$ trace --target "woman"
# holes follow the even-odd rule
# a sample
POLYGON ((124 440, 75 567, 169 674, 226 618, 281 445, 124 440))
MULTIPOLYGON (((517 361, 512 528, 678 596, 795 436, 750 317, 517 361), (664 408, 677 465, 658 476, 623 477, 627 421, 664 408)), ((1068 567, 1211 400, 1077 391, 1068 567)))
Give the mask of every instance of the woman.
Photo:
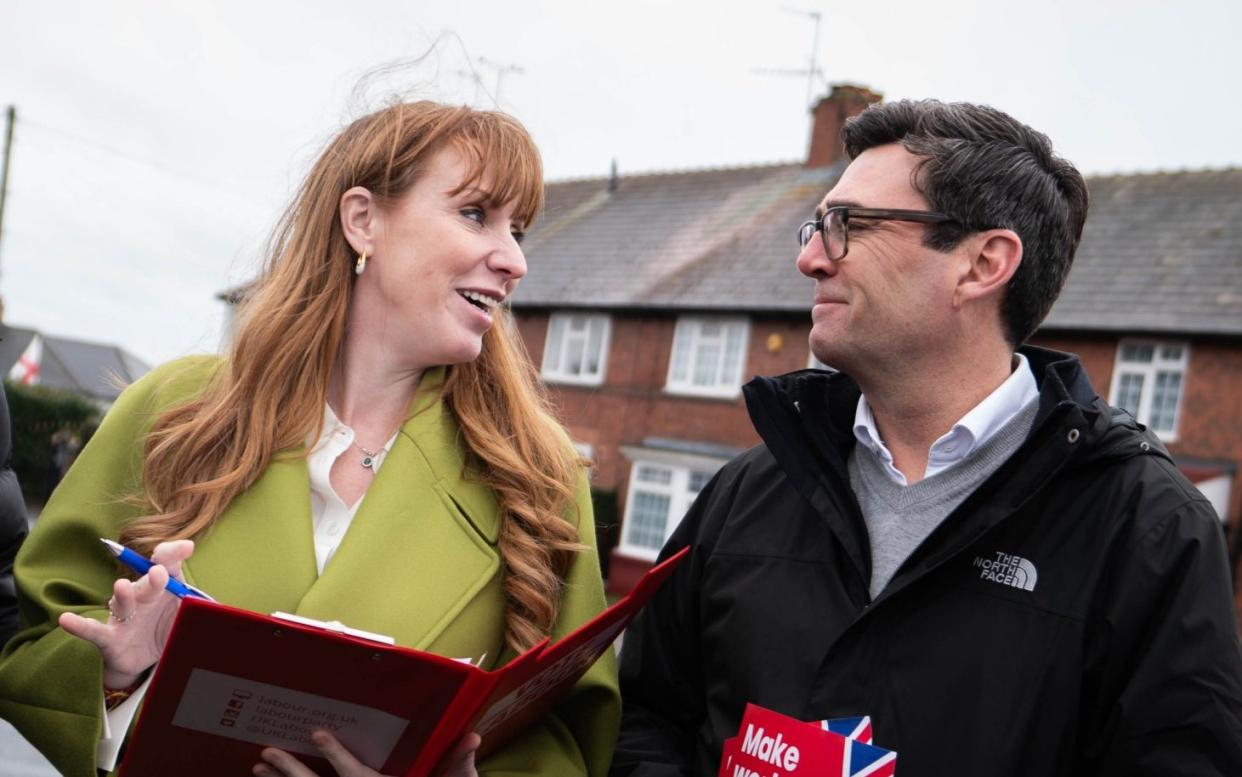
MULTIPOLYGON (((502 114, 423 102, 397 105, 357 120, 329 144, 278 227, 267 270, 249 296, 228 359, 191 358, 160 367, 124 392, 49 503, 17 562, 24 628, 0 662, 0 711, 65 774, 94 777, 96 764, 108 770, 169 630, 177 601, 161 589, 171 573, 231 604, 260 612, 285 611, 393 636, 399 644, 497 665, 549 634, 558 637, 603 609, 589 500, 579 459, 548 412, 503 304, 526 271, 519 239, 542 205, 542 172, 537 150, 519 123, 502 114), (119 580, 97 537, 113 537, 161 564, 137 582, 119 580)), ((620 712, 611 657, 594 666, 553 714, 477 766, 483 774, 602 774, 607 766, 620 712)), ((294 756, 268 748, 254 774, 310 775, 294 756)), ((373 775, 329 736, 316 741, 341 775, 373 775)), ((471 734, 441 764, 442 774, 475 774, 471 734)))

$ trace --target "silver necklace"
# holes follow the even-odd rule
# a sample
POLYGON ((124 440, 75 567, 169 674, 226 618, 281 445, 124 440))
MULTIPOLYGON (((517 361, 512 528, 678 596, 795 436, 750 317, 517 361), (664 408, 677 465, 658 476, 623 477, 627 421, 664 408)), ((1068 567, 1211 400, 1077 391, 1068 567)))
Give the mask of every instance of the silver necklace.
POLYGON ((360 462, 361 466, 366 469, 375 470, 376 459, 380 453, 386 449, 382 448, 375 451, 368 449, 355 440, 354 444, 362 451, 364 455, 360 462))

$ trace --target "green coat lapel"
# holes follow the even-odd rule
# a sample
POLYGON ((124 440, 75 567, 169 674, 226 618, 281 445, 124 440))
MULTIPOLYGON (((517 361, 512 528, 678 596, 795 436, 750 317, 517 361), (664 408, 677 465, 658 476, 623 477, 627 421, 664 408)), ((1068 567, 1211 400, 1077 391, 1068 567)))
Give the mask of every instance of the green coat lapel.
POLYGON ((205 537, 199 540, 193 556, 184 566, 187 579, 224 603, 267 614, 276 611, 292 611, 317 577, 310 507, 309 476, 305 458, 295 455, 291 458, 273 461, 254 486, 238 496, 205 537))
POLYGON ((298 614, 322 620, 340 620, 348 625, 393 636, 399 644, 422 649, 428 648, 479 594, 498 580, 499 560, 494 544, 498 527, 495 502, 487 488, 464 481, 454 422, 442 402, 437 401, 405 423, 334 556, 298 607, 298 614))

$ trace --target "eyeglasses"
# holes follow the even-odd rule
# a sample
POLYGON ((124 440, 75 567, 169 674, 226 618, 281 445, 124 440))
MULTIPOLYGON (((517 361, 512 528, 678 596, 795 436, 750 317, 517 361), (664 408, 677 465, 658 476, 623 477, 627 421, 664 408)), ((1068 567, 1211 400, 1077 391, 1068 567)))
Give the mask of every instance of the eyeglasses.
POLYGON ((844 258, 848 252, 848 242, 850 223, 852 219, 880 220, 914 222, 932 224, 954 221, 951 217, 938 212, 913 210, 856 208, 851 206, 836 206, 826 209, 820 218, 803 223, 799 228, 798 237, 800 247, 805 248, 817 232, 821 234, 827 258, 834 261, 844 258))

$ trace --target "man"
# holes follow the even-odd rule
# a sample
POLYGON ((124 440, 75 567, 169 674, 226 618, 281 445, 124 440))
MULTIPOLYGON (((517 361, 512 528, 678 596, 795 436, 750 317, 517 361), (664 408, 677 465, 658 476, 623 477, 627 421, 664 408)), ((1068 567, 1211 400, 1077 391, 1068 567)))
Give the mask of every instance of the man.
POLYGON ((697 500, 663 552, 693 549, 628 635, 622 652, 623 726, 613 776, 715 775, 723 739, 735 735, 747 701, 805 720, 871 714, 876 744, 897 751, 901 777, 968 777, 974 775, 1242 775, 1242 666, 1221 532, 1211 505, 1180 475, 1158 438, 1098 398, 1075 356, 1022 346, 1049 310, 1069 270, 1087 212, 1087 188, 1075 167, 1053 154, 1047 137, 988 107, 927 101, 875 105, 847 124, 844 138, 852 162, 802 230, 798 270, 814 280, 811 350, 840 373, 809 371, 751 381, 744 395, 761 444, 725 466, 697 500))

